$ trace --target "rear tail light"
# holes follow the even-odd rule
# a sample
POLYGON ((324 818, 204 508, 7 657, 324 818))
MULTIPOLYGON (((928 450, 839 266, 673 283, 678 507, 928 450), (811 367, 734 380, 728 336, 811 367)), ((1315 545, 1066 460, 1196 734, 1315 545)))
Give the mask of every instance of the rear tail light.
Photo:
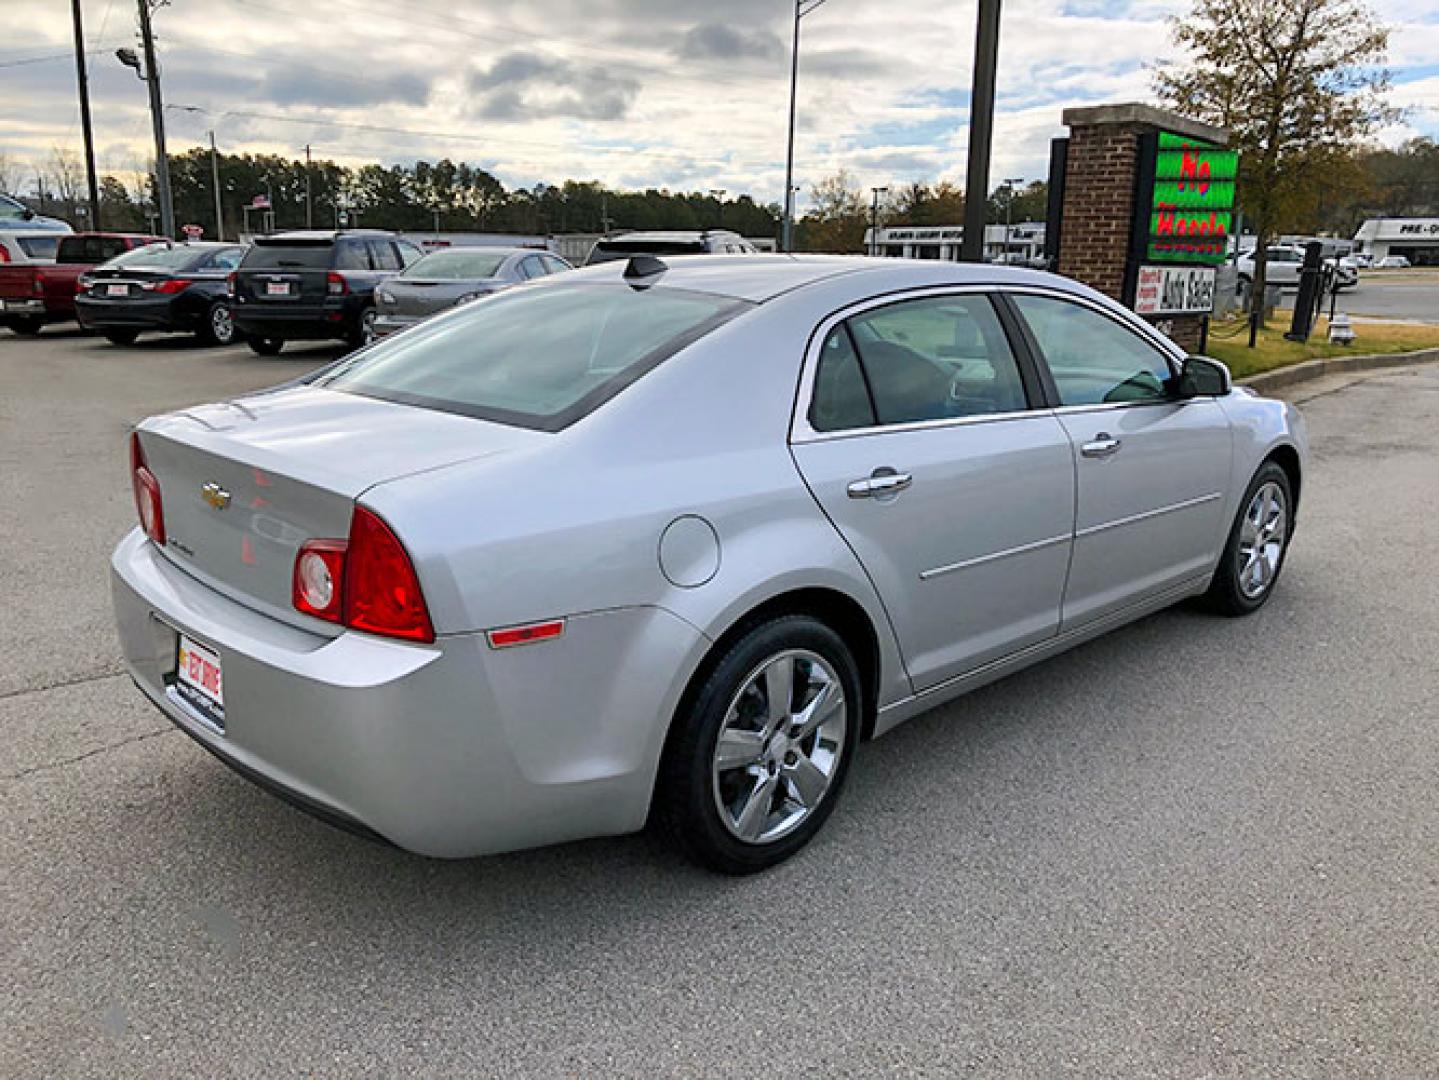
POLYGON ((226 282, 226 291, 228 296, 233 297, 236 295, 236 290, 237 274, 232 271, 227 275, 226 282))
POLYGON ((334 271, 327 272, 327 294, 333 296, 342 296, 349 293, 349 286, 344 276, 334 271))
POLYGON ((403 545, 382 519, 362 506, 354 507, 348 540, 311 540, 302 545, 297 553, 292 582, 292 603, 296 610, 361 631, 413 641, 434 642, 434 632, 415 569, 403 545))
POLYGON ((33 283, 33 290, 35 294, 39 295, 43 294, 46 279, 43 272, 38 271, 34 274, 33 283))
POLYGON ((341 621, 343 571, 345 562, 346 542, 337 540, 313 540, 302 545, 297 555, 294 571, 293 602, 297 610, 337 623, 341 621))
POLYGON ((10 253, 4 243, 0 243, 0 264, 9 264, 12 260, 10 253))
POLYGON ((155 543, 163 546, 166 541, 166 536, 161 493, 157 480, 148 467, 138 432, 132 432, 130 447, 132 486, 138 515, 143 531, 155 543))
POLYGON ((193 282, 186 279, 171 279, 149 286, 153 291, 159 294, 168 295, 178 294, 188 288, 193 282))

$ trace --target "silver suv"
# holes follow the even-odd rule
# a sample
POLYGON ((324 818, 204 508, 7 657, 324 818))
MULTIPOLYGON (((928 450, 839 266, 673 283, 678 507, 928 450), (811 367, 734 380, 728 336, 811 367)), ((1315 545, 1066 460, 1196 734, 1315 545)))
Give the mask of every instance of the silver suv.
POLYGON ((674 231, 632 232, 597 242, 585 262, 586 266, 627 258, 636 254, 663 256, 691 254, 756 253, 757 249, 752 243, 733 231, 717 229, 698 231, 674 231))

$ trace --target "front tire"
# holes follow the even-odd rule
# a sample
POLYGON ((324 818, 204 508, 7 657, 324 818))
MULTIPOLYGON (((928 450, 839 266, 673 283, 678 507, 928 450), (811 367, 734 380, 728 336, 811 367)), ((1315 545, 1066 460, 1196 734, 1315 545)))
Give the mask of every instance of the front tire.
POLYGON ((272 357, 278 355, 284 347, 283 339, 251 337, 248 341, 249 346, 258 356, 272 357))
POLYGON ((729 647, 681 712, 662 761, 655 800, 655 823, 689 858, 715 871, 738 875, 760 871, 782 862, 807 844, 835 808, 860 734, 863 714, 862 686, 855 660, 841 637, 830 627, 807 615, 786 615, 755 626, 729 647))
POLYGON ((1258 470, 1247 488, 1205 600, 1210 609, 1226 616, 1248 615, 1258 610, 1269 598, 1278 579, 1293 531, 1293 496, 1288 474, 1272 460, 1258 470))

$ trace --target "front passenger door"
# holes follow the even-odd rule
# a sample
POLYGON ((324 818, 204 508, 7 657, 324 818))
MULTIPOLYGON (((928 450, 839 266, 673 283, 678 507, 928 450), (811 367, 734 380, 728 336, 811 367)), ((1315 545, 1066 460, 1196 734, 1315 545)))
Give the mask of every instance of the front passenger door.
POLYGON ((914 687, 920 691, 1056 634, 1074 515, 1074 466, 1065 430, 1026 384, 1015 354, 988 295, 970 292, 882 303, 823 329, 818 354, 808 366, 809 396, 792 434, 792 454, 807 484, 868 572, 887 610, 914 687))

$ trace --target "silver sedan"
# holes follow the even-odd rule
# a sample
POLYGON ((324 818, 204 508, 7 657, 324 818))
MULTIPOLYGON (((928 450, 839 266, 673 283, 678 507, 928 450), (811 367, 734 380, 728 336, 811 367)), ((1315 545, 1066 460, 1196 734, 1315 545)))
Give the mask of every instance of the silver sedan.
POLYGON ((376 316, 374 322, 374 335, 381 337, 413 325, 438 312, 521 283, 572 269, 568 262, 547 252, 523 248, 501 247, 459 247, 432 251, 375 289, 376 316))
POLYGON ((130 442, 139 522, 113 555, 114 602, 126 662, 138 685, 174 723, 233 769, 328 819, 431 856, 468 856, 657 826, 703 864, 735 874, 769 867, 806 844, 835 808, 861 743, 957 695, 1189 596, 1229 616, 1254 612, 1271 594, 1292 536, 1307 450, 1299 414, 1236 386, 1216 361, 1190 357, 1122 307, 1067 279, 1012 268, 828 257, 638 257, 509 289, 349 356, 296 385, 144 420, 130 442))

